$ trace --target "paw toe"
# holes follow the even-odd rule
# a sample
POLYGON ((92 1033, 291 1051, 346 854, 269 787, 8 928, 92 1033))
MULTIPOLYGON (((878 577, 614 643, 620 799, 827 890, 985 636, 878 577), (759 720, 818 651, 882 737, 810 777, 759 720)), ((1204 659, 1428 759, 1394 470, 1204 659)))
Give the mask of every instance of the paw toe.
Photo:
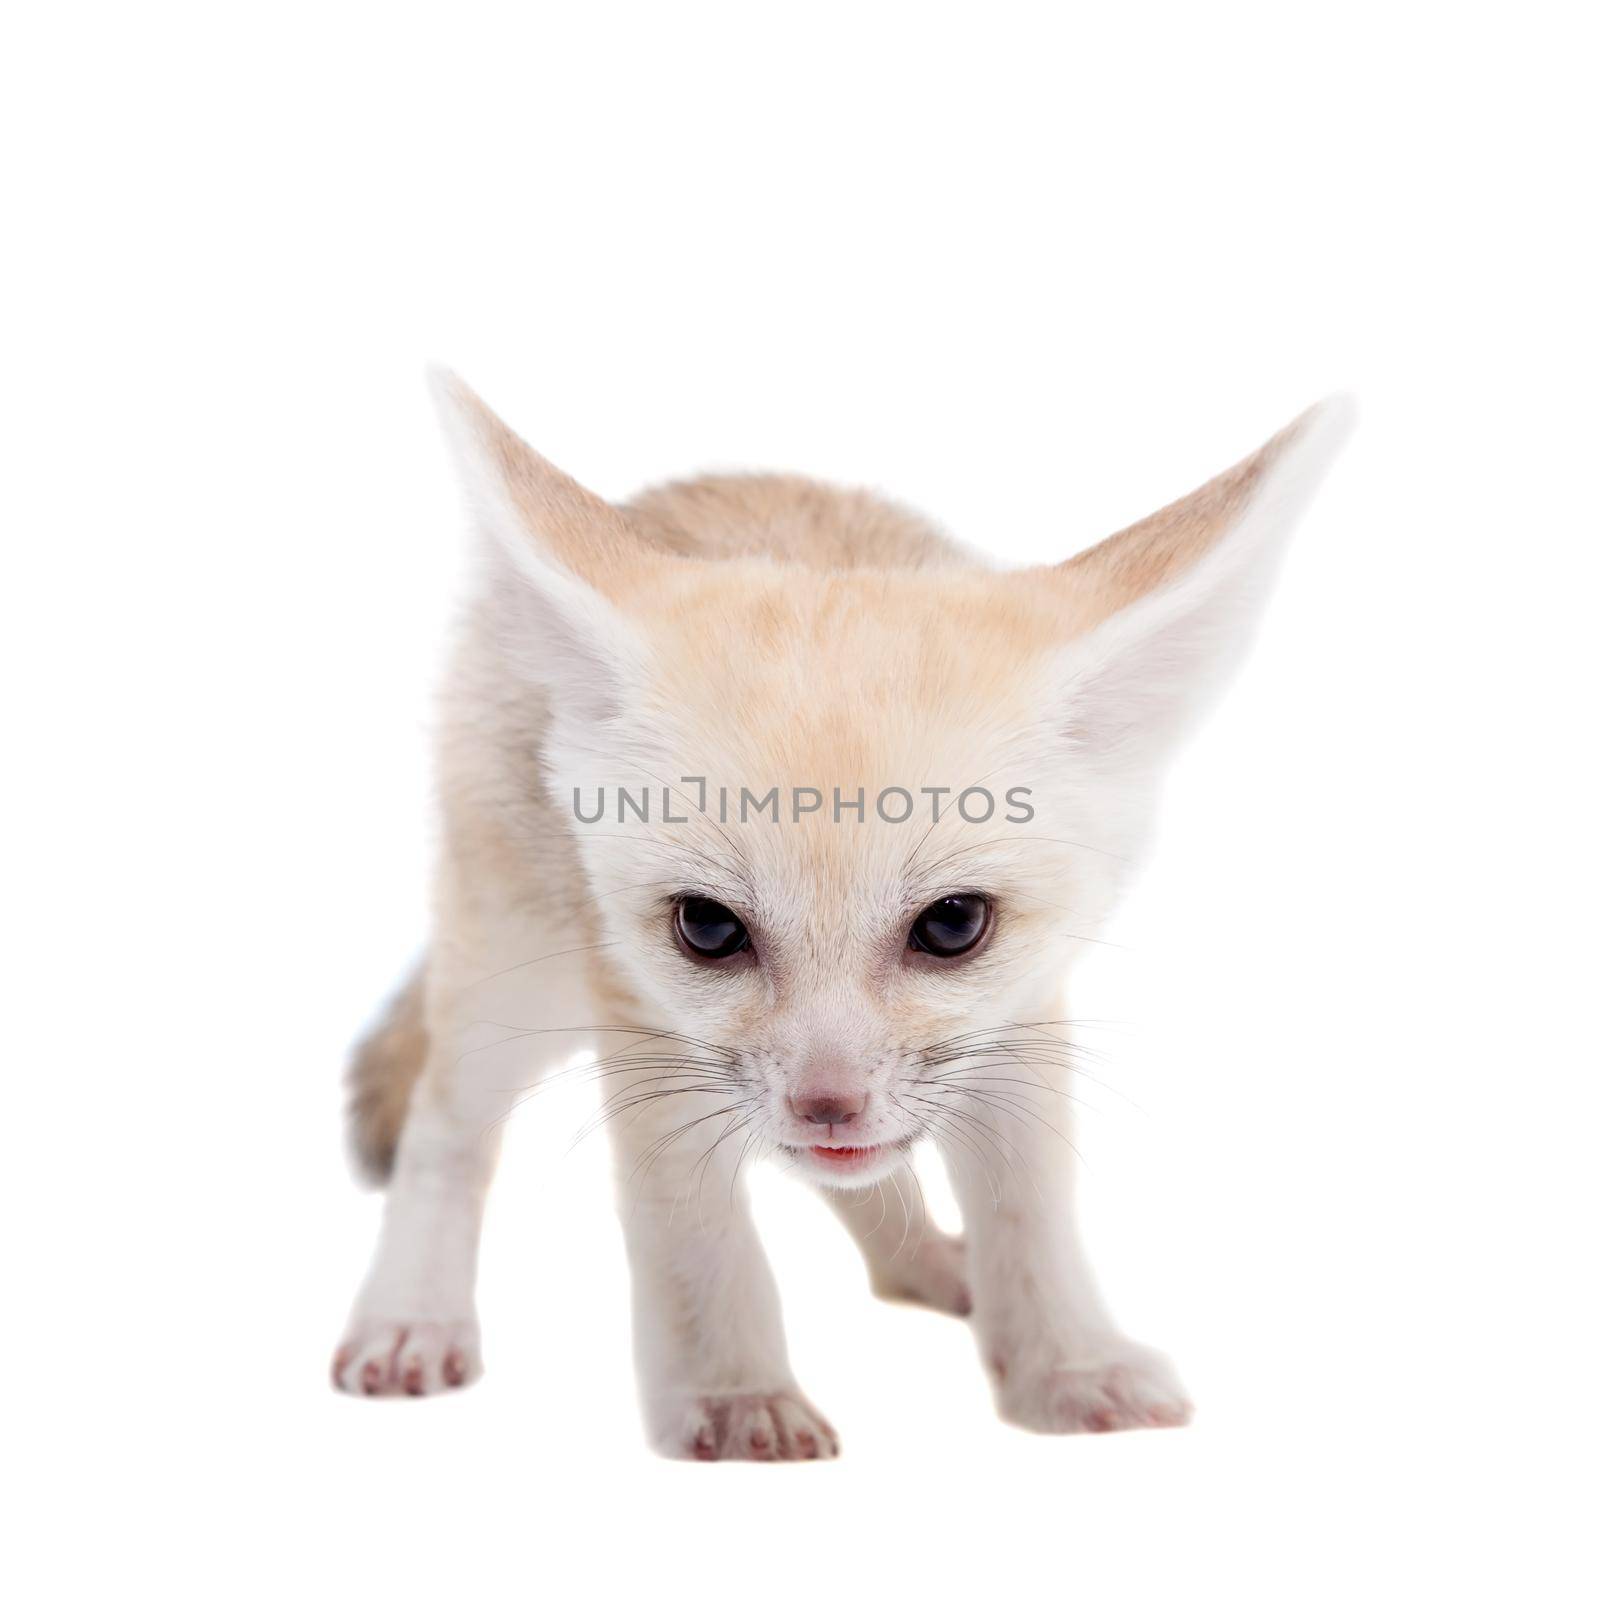
POLYGON ((479 1371, 475 1328, 466 1323, 380 1322, 354 1327, 335 1353, 332 1369, 333 1385, 343 1392, 362 1396, 424 1396, 469 1383, 479 1371))
POLYGON ((683 1412, 681 1422, 661 1438, 662 1453, 684 1459, 709 1460, 787 1461, 825 1458, 837 1453, 836 1437, 830 1427, 803 1401, 791 1395, 737 1395, 707 1397, 695 1401, 683 1412))

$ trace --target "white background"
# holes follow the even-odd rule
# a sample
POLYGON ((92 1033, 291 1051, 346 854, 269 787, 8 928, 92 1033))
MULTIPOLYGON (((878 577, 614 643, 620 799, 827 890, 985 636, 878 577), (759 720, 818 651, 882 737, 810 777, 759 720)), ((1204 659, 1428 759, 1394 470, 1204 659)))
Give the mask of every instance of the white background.
POLYGON ((1594 1478, 1594 613, 1597 564, 1593 48, 1578 6, 833 6, 26 6, 10 8, 1 55, 5 749, 5 1436, 14 1592, 229 1594, 811 1593, 1238 1595, 1590 1593, 1594 1478), (489 1377, 471 1393, 416 1405, 335 1398, 324 1369, 377 1220, 344 1171, 337 1102, 344 1046, 424 937, 429 696, 464 541, 420 375, 428 359, 454 364, 544 452, 605 494, 712 465, 783 467, 887 487, 1008 560, 1053 561, 1196 484, 1329 389, 1356 392, 1363 425, 1302 531, 1256 655, 1174 780, 1160 851, 1077 1003, 1101 1028, 1107 1090, 1082 1126, 1095 1253, 1131 1330, 1173 1351, 1200 1405, 1189 1432, 1041 1440, 995 1422, 964 1327, 869 1299, 850 1245, 810 1194, 772 1173, 758 1187, 801 1378, 845 1436, 836 1467, 703 1469, 649 1457, 636 1425, 620 1252, 599 1139, 570 1147, 585 1097, 541 1097, 515 1123, 490 1215, 482 1285, 489 1377))

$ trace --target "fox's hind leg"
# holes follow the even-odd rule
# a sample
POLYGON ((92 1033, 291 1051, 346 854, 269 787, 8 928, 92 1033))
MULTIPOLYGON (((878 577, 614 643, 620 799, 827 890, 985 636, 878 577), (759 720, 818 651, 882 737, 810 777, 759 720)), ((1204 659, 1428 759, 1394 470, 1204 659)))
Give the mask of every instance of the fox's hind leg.
POLYGON ((470 978, 460 963, 434 962, 395 1003, 359 1053, 352 1073, 352 1135, 357 1157, 370 1174, 389 1183, 378 1248, 334 1358, 334 1385, 357 1395, 429 1394, 473 1381, 481 1367, 474 1297, 481 1214, 499 1146, 499 1128, 525 1091, 555 1063, 588 1046, 588 1034, 568 1027, 574 991, 572 961, 538 954, 523 963, 515 991, 514 1015, 551 1025, 518 1027, 496 1019, 512 1008, 505 993, 491 1000, 481 980, 482 972, 513 968, 519 954, 503 946, 504 959, 482 959, 470 978))
POLYGON ((964 1239, 938 1229, 929 1215, 920 1182, 907 1161, 868 1189, 827 1189, 826 1198, 858 1245, 866 1263, 872 1292, 885 1300, 910 1301, 959 1316, 968 1315, 972 1304, 966 1271, 964 1239))

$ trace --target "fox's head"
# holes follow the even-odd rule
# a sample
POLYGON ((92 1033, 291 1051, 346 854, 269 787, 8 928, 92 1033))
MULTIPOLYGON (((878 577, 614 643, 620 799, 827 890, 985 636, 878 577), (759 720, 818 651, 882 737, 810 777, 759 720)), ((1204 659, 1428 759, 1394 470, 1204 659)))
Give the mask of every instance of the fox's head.
POLYGON ((989 572, 892 507, 792 480, 748 480, 738 494, 690 485, 630 508, 607 505, 545 462, 453 379, 440 392, 493 559, 480 617, 506 675, 486 700, 526 705, 503 738, 538 738, 546 793, 575 838, 609 966, 643 1022, 689 1042, 686 1071, 736 1091, 748 1134, 793 1151, 812 1174, 833 1182, 871 1181, 922 1132, 962 1139, 962 1094, 993 1094, 1048 1061, 1062 972, 1099 930, 1146 830, 1156 783, 1168 753, 1242 650, 1292 521, 1346 432, 1347 408, 1325 403, 1197 492, 1058 566, 989 572))

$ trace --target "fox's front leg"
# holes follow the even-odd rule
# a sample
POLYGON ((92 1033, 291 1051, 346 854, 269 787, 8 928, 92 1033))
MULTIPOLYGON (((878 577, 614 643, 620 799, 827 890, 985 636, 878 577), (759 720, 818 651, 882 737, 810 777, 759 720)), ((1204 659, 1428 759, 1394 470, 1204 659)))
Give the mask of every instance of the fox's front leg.
POLYGON ((425 1394, 469 1383, 479 1374, 480 1360, 474 1289, 483 1206, 498 1147, 498 1123, 506 1103, 489 1089, 486 1073, 465 1070, 435 1046, 415 1088, 391 1176, 378 1247, 334 1358, 334 1384, 352 1394, 425 1394))
POLYGON ((571 977, 535 960, 517 969, 509 958, 533 941, 508 934, 492 954, 475 950, 477 971, 512 967, 516 993, 494 995, 436 955, 431 973, 414 979, 381 1027, 360 1047, 354 1072, 353 1132, 364 1166, 379 1175, 390 1168, 381 1233, 369 1272, 357 1295, 334 1359, 334 1383, 354 1395, 427 1394, 469 1383, 480 1371, 475 1282, 483 1207, 498 1152, 500 1127, 519 1099, 554 1063, 586 1044, 586 1032, 553 1025, 571 1012, 571 977), (488 1020, 501 1013, 552 1020, 552 1026, 526 1029, 488 1020))
POLYGON ((1024 1113, 1001 1101, 974 1099, 962 1108, 957 1137, 942 1141, 964 1217, 975 1329, 1003 1418, 1039 1432, 1107 1431, 1180 1425, 1190 1419, 1190 1403, 1167 1358, 1122 1336, 1103 1302, 1079 1239, 1074 1210, 1072 1152, 1063 1141, 1065 1118, 1057 1107, 1033 1106, 1024 1113))
POLYGON ((635 1348, 646 1422, 654 1448, 666 1456, 693 1459, 800 1460, 836 1455, 836 1433, 800 1392, 790 1367, 776 1286, 754 1228, 745 1187, 737 1171, 747 1141, 736 1112, 709 1095, 683 1094, 616 1112, 611 1121, 618 1171, 619 1207, 631 1265, 635 1348))

